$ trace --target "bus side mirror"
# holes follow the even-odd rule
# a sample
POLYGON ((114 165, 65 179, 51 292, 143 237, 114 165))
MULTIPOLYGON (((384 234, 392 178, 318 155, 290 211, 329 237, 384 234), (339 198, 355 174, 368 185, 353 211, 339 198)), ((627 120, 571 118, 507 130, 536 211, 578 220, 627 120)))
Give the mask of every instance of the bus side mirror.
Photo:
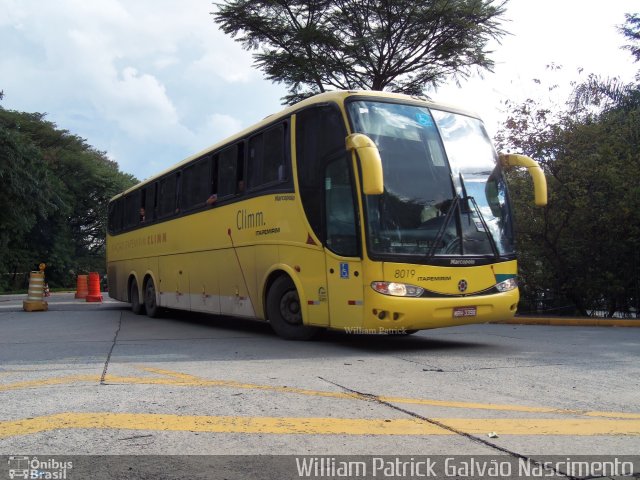
POLYGON ((519 166, 527 168, 528 171, 532 178, 534 186, 534 201, 537 206, 543 206, 547 205, 547 185, 544 173, 538 163, 534 160, 527 156, 518 154, 500 154, 499 156, 500 162, 503 167, 515 167, 519 166))
POLYGON ((363 183, 363 190, 366 195, 381 195, 384 191, 384 187, 382 163, 378 149, 374 142, 367 136, 363 134, 357 133, 346 136, 346 149, 351 152, 357 152, 361 164, 363 183))

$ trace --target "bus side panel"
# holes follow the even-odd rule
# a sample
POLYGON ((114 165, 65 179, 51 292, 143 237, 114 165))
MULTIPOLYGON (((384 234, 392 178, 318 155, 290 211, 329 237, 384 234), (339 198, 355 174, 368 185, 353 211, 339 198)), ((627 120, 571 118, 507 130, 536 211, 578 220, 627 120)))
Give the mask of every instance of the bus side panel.
POLYGON ((247 284, 253 277, 248 275, 252 270, 254 263, 253 259, 254 253, 252 248, 232 248, 223 249, 216 252, 216 256, 214 260, 217 273, 220 280, 220 309, 222 314, 230 315, 254 317, 255 313, 247 284), (239 262, 242 262, 242 270, 241 267, 239 262))
POLYGON ((189 281, 189 254, 183 255, 170 255, 160 257, 159 264, 159 285, 155 286, 160 293, 160 306, 170 308, 185 310, 190 310, 189 281))
POLYGON ((129 302, 129 279, 132 274, 138 283, 138 289, 141 301, 144 301, 144 279, 147 273, 151 273, 153 276, 157 276, 158 270, 158 261, 157 257, 152 257, 148 258, 142 258, 109 262, 108 267, 109 297, 124 302, 129 302))
POLYGON ((126 282, 126 277, 123 266, 118 265, 123 262, 114 262, 108 262, 107 273, 109 297, 121 301, 127 301, 126 290, 127 283, 126 282))
POLYGON ((189 259, 189 280, 190 302, 191 310, 196 311, 216 314, 220 314, 220 295, 218 271, 218 266, 216 262, 216 251, 203 252, 193 253, 189 259))

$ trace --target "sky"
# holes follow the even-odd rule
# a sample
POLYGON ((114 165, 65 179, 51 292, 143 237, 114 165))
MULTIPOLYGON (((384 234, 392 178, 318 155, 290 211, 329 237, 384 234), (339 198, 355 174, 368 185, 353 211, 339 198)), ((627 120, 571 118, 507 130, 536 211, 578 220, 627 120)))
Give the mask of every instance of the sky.
MULTIPOLYGON (((122 170, 142 180, 283 108, 279 99, 287 93, 285 87, 265 80, 261 72, 252 67, 251 53, 217 29, 209 13, 216 7, 208 0, 0 0, 0 87, 5 96, 0 105, 6 109, 43 113, 59 127, 79 136, 117 162, 122 170)), ((492 46, 495 71, 471 78, 458 86, 453 82, 427 94, 434 100, 453 104, 479 113, 485 121, 491 135, 505 118, 503 101, 517 101, 532 95, 546 95, 532 79, 550 77, 545 67, 551 63, 564 67, 549 80, 564 85, 589 73, 631 81, 638 68, 629 53, 619 48, 625 41, 615 28, 624 22, 624 14, 640 11, 639 0, 509 0, 504 28, 511 33, 492 46)))

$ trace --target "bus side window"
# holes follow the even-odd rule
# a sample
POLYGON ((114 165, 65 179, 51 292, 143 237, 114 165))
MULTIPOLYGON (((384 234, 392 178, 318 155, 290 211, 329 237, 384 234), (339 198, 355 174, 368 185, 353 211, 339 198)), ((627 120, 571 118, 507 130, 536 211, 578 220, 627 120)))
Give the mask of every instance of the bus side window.
POLYGON ((217 200, 218 189, 218 185, 217 181, 218 175, 218 155, 215 155, 209 159, 210 167, 209 187, 208 196, 215 196, 217 200))
POLYGON ((286 130, 286 124, 282 123, 271 128, 264 133, 264 155, 262 173, 262 183, 267 184, 272 182, 285 180, 285 165, 286 161, 285 157, 286 148, 285 150, 286 130))
POLYGON ((175 208, 174 212, 175 214, 179 214, 182 207, 180 202, 181 198, 182 186, 182 173, 183 172, 179 171, 175 173, 176 181, 176 185, 175 204, 175 208))
POLYGON ((238 158, 238 145, 232 145, 218 154, 218 176, 217 183, 218 197, 223 198, 235 194, 236 190, 238 158))
POLYGON ((248 184, 248 189, 255 189, 279 181, 284 181, 286 178, 285 172, 286 154, 285 142, 286 138, 286 123, 280 123, 251 138, 248 143, 247 176, 248 184))
POLYGON ((144 192, 145 223, 148 223, 154 221, 156 217, 156 206, 157 208, 156 200, 157 182, 153 182, 145 187, 144 192))
POLYGON ((249 139, 248 146, 247 169, 247 188, 250 190, 255 188, 261 184, 262 169, 264 160, 264 133, 258 134, 249 139))
POLYGON ((114 201, 109 204, 109 222, 108 226, 110 234, 115 234, 119 233, 122 229, 122 217, 124 198, 119 199, 114 201))
POLYGON ((158 213, 158 218, 164 218, 172 215, 176 212, 177 204, 176 200, 177 194, 177 188, 178 174, 174 173, 162 179, 159 184, 158 213))
POLYGON ((195 208, 202 207, 207 199, 211 194, 209 193, 210 187, 210 161, 209 156, 199 160, 195 163, 185 168, 183 172, 182 185, 181 202, 180 204, 183 211, 190 210, 195 208))
POLYGON ((237 154, 236 184, 235 193, 238 194, 243 194, 246 189, 246 185, 245 164, 245 143, 241 142, 237 144, 238 149, 237 154))
POLYGON ((137 226, 139 222, 140 196, 140 190, 136 190, 125 197, 124 202, 124 228, 132 228, 137 226))
POLYGON ((139 219, 139 223, 142 224, 147 223, 146 205, 147 193, 147 189, 150 187, 145 187, 140 190, 140 200, 139 219))

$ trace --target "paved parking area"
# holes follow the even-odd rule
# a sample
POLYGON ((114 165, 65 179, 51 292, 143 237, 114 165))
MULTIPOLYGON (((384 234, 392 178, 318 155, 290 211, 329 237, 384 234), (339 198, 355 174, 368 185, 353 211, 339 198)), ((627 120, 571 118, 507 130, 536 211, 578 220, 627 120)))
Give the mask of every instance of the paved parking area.
POLYGON ((266 324, 240 319, 171 312, 158 320, 132 314, 127 305, 106 299, 103 304, 86 304, 67 293, 50 296, 49 312, 22 312, 20 298, 0 297, 0 454, 32 453, 106 455, 193 455, 284 455, 504 455, 531 459, 548 455, 638 454, 640 443, 640 329, 504 325, 477 325, 419 332, 412 337, 350 335, 329 331, 313 342, 289 342, 276 337, 266 324))

